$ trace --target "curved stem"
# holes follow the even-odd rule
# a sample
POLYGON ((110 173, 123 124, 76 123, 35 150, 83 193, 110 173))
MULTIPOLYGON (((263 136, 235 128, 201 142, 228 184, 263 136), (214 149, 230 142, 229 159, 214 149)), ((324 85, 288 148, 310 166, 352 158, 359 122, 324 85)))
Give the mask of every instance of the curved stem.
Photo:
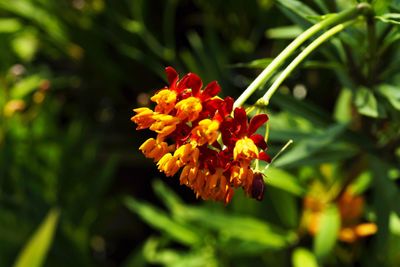
POLYGON ((289 44, 259 75, 248 87, 239 97, 235 102, 233 107, 237 107, 243 105, 246 100, 261 86, 269 79, 272 75, 297 48, 307 40, 323 29, 354 18, 360 14, 366 11, 372 9, 370 5, 366 3, 361 3, 354 7, 334 15, 330 15, 322 21, 314 25, 305 31, 289 44))
POLYGON ((336 26, 327 31, 315 40, 302 51, 281 73, 271 86, 267 91, 265 95, 260 99, 263 105, 268 105, 270 99, 282 83, 299 64, 312 52, 319 46, 333 36, 343 30, 350 25, 356 21, 355 18, 354 20, 343 23, 336 26))

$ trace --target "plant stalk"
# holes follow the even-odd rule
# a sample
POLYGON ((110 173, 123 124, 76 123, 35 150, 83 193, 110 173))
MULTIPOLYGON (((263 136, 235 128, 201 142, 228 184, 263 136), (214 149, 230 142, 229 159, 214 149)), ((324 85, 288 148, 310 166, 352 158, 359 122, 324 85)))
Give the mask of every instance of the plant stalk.
POLYGON ((339 13, 334 15, 330 15, 322 21, 315 24, 301 34, 286 47, 259 75, 246 89, 239 97, 234 103, 234 107, 242 106, 249 97, 272 76, 272 75, 285 61, 289 56, 293 54, 300 45, 323 29, 353 19, 359 15, 371 9, 370 5, 366 3, 362 3, 350 9, 345 10, 339 13))
POLYGON ((343 30, 350 25, 356 21, 354 18, 353 20, 337 25, 324 33, 315 40, 309 45, 289 64, 281 73, 264 95, 259 101, 264 105, 268 105, 270 99, 282 83, 299 64, 312 52, 319 46, 330 38, 343 30))

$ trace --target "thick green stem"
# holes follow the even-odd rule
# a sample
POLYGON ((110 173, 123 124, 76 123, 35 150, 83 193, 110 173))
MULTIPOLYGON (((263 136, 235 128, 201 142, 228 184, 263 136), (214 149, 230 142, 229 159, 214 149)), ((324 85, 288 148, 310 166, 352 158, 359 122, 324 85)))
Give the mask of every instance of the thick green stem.
POLYGON ((267 91, 266 93, 260 100, 263 105, 268 105, 270 99, 282 83, 299 64, 312 52, 319 46, 333 36, 343 30, 357 20, 353 20, 336 26, 327 31, 315 40, 309 45, 282 71, 278 77, 267 91))
POLYGON ((284 63, 287 58, 295 52, 297 48, 301 45, 307 40, 312 37, 320 31, 325 28, 353 19, 367 10, 371 9, 370 5, 365 3, 361 3, 356 6, 355 7, 334 15, 330 15, 324 20, 314 25, 305 31, 294 40, 265 68, 259 76, 255 79, 234 103, 234 108, 243 105, 248 98, 261 86, 265 83, 280 66, 284 63))

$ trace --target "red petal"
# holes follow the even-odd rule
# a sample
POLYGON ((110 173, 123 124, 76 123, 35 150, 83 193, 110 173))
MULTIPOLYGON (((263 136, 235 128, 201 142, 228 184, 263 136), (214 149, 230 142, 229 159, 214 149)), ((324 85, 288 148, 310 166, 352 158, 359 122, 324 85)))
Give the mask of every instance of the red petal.
POLYGON ((204 100, 206 100, 217 95, 220 91, 221 89, 217 81, 212 81, 214 82, 209 83, 203 91, 201 95, 201 99, 204 100))
POLYGON ((246 110, 240 107, 236 107, 234 111, 234 119, 236 123, 240 126, 239 133, 237 133, 241 136, 246 134, 247 130, 247 116, 245 111, 246 110))
POLYGON ((220 111, 223 117, 227 116, 232 112, 234 100, 233 98, 228 96, 224 100, 224 102, 220 110, 222 111, 220 111))
POLYGON ((265 141, 263 136, 259 134, 255 134, 251 136, 250 139, 252 139, 256 146, 262 149, 263 150, 265 150, 267 147, 267 143, 265 141))
POLYGON ((177 82, 179 78, 179 76, 175 69, 169 66, 165 68, 165 70, 170 87, 174 87, 174 86, 177 82))
POLYGON ((262 150, 259 154, 258 159, 268 162, 271 162, 271 159, 269 155, 268 155, 263 151, 262 150))
POLYGON ((266 122, 268 121, 268 116, 265 114, 259 114, 255 116, 250 120, 250 122, 248 132, 248 136, 250 136, 255 133, 258 128, 266 122))
POLYGON ((189 73, 183 77, 178 86, 180 88, 176 91, 180 92, 186 89, 190 89, 189 88, 192 90, 192 94, 193 96, 197 96, 199 93, 202 86, 202 82, 200 78, 200 77, 193 73, 189 73))

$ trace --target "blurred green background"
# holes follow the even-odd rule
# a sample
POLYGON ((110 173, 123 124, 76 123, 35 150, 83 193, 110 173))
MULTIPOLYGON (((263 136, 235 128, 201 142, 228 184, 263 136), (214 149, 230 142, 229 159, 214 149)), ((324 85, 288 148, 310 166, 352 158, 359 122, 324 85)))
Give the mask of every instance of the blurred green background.
MULTIPOLYGON (((154 164, 139 153, 138 146, 151 135, 145 131, 138 132, 130 121, 133 108, 149 105, 149 97, 156 90, 165 86, 164 67, 172 66, 182 73, 195 72, 207 83, 217 79, 223 88, 222 96, 238 97, 257 75, 294 37, 326 15, 357 5, 357 1, 235 0, 118 0, 0 0, 0 266, 264 266, 400 266, 400 96, 399 1, 372 1, 375 14, 373 44, 362 20, 320 48, 286 81, 266 111, 270 116, 269 154, 274 156, 290 138, 295 143, 265 171, 267 188, 264 200, 260 203, 237 192, 230 205, 198 201, 189 189, 180 185, 177 178, 167 178, 159 174, 154 164), (368 222, 379 227, 375 235, 363 237, 355 230, 357 225, 368 222), (342 229, 350 228, 353 239, 342 240, 342 229), (312 227, 317 219, 318 230, 312 227)), ((265 92, 261 89, 248 103, 252 103, 265 92)))

